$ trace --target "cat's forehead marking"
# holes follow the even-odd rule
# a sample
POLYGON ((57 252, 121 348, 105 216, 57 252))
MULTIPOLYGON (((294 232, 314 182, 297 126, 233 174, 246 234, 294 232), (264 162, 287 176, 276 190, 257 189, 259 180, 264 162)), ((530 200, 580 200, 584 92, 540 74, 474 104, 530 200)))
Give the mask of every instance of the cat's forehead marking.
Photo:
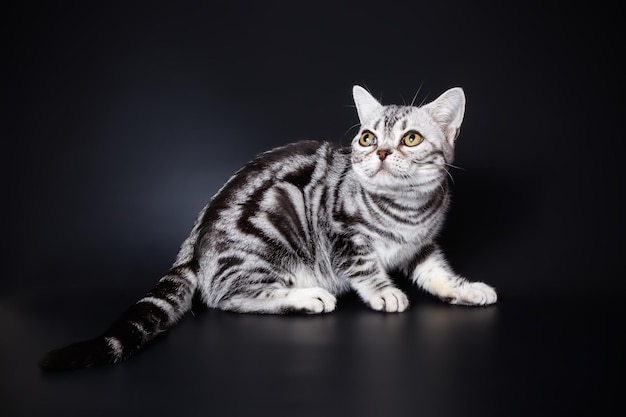
POLYGON ((391 130, 400 120, 406 121, 406 116, 412 111, 412 107, 391 105, 386 107, 384 113, 383 112, 385 130, 391 130))
POLYGON ((379 131, 383 130, 389 134, 396 126, 400 121, 400 130, 406 130, 408 123, 408 117, 406 117, 416 109, 414 107, 408 106, 389 105, 385 107, 381 116, 373 125, 374 130, 379 131))

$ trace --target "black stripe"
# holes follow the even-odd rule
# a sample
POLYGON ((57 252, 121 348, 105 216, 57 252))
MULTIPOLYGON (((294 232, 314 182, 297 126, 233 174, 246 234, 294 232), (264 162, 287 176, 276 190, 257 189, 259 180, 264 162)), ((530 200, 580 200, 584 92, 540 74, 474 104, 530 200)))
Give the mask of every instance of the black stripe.
POLYGON ((258 283, 263 283, 265 284, 277 282, 278 278, 275 273, 272 269, 266 268, 260 266, 256 266, 250 269, 246 269, 245 271, 248 275, 252 277, 251 282, 258 283))
MULTIPOLYGON (((280 167, 284 161, 292 157, 305 156, 313 156, 324 143, 315 141, 303 141, 298 143, 287 145, 261 154, 238 171, 231 177, 218 194, 212 198, 202 218, 199 233, 201 237, 198 242, 211 231, 213 224, 221 218, 221 212, 231 207, 232 197, 238 193, 251 179, 266 171, 271 171, 270 166, 275 165, 280 167)), ((258 210, 258 197, 264 193, 275 181, 274 177, 263 183, 255 193, 244 205, 243 218, 248 218, 258 210)), ((200 255, 200 249, 197 244, 195 256, 200 255)), ((305 173, 300 173, 305 178, 305 173)))
POLYGON ((127 357, 137 352, 146 342, 171 325, 172 319, 167 312, 158 306, 150 302, 141 302, 132 306, 113 323, 102 336, 104 338, 109 337, 113 337, 119 340, 122 348, 122 357, 127 357), (133 324, 137 323, 139 327, 133 324))
POLYGON ((267 218, 271 224, 281 235, 287 242, 287 246, 282 245, 282 242, 276 242, 277 247, 280 244, 282 248, 282 252, 292 252, 302 259, 308 259, 310 251, 307 247, 306 236, 299 221, 289 216, 285 216, 278 212, 267 213, 267 218))
POLYGON ((312 175, 316 166, 315 163, 309 163, 294 170, 286 174, 282 179, 286 182, 290 183, 303 190, 311 181, 312 175))
POLYGON ((237 228, 243 233, 254 236, 262 240, 267 247, 263 249, 265 253, 281 253, 284 251, 284 247, 268 235, 261 229, 253 224, 251 220, 260 211, 260 201, 262 201, 263 195, 267 190, 271 188, 273 180, 269 180, 264 182, 262 186, 257 189, 248 199, 246 203, 244 203, 242 212, 237 220, 237 228))
MULTIPOLYGON (((216 293, 220 287, 226 286, 226 283, 238 278, 243 270, 239 267, 245 263, 244 258, 233 256, 224 256, 219 258, 218 259, 218 270, 211 279, 209 293, 212 294, 216 293)), ((251 256, 249 253, 247 256, 251 256)))
MULTIPOLYGON (((268 217, 274 226, 285 236, 290 235, 289 240, 295 242, 299 236, 304 243, 306 240, 306 233, 302 223, 302 220, 291 196, 282 188, 277 189, 278 196, 276 208, 276 211, 269 213, 268 217)), ((307 204, 303 195, 302 196, 302 202, 304 207, 306 208, 307 204)), ((304 212, 305 216, 304 222, 307 222, 306 215, 304 212)))
POLYGON ((399 243, 403 241, 403 236, 397 235, 392 232, 379 227, 379 226, 372 222, 367 221, 363 223, 367 228, 369 230, 377 234, 385 239, 393 241, 399 243))
POLYGON ((406 116, 412 109, 411 107, 404 107, 393 105, 388 106, 384 116, 385 118, 385 129, 390 129, 401 119, 405 118, 406 116))
POLYGON ((161 299, 166 300, 168 295, 173 295, 179 298, 184 297, 186 293, 190 293, 188 286, 181 282, 181 278, 175 275, 166 275, 166 277, 162 278, 157 284, 151 291, 147 293, 147 296, 161 299))
POLYGON ((424 246, 417 252, 415 254, 407 264, 407 271, 408 275, 411 275, 418 265, 425 261, 429 256, 433 254, 436 248, 436 245, 431 243, 424 246))
POLYGON ((379 291, 385 288, 392 286, 389 281, 385 280, 377 280, 371 288, 371 289, 375 291, 379 291))
POLYGON ((386 205, 386 201, 380 198, 374 197, 368 193, 365 197, 364 201, 369 210, 372 211, 376 210, 378 212, 383 216, 391 218, 394 222, 413 225, 417 224, 420 222, 413 219, 410 212, 403 211, 404 216, 400 216, 396 214, 391 212, 386 205))
POLYGON ((420 214, 419 218, 419 222, 424 223, 428 221, 437 215, 442 214, 442 207, 446 204, 447 200, 447 194, 442 193, 438 193, 427 203, 419 208, 419 212, 420 214))
POLYGON ((217 259, 218 268, 214 276, 217 277, 221 277, 229 269, 240 265, 244 263, 244 259, 240 257, 234 256, 222 256, 217 259))

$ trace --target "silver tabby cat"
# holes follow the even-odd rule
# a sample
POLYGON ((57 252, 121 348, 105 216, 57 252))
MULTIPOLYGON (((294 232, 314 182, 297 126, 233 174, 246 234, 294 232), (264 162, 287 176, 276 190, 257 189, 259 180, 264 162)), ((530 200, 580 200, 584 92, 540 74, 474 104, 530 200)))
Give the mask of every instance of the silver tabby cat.
POLYGON ((50 352, 39 363, 44 370, 61 370, 117 362, 137 352, 145 343, 173 325, 190 309, 195 295, 199 295, 208 307, 237 312, 278 314, 294 312, 325 313, 335 310, 338 295, 354 290, 368 306, 375 310, 392 313, 405 311, 408 306, 407 296, 395 286, 388 273, 398 269, 424 290, 452 304, 483 305, 495 303, 497 298, 493 288, 481 282, 471 282, 453 272, 435 241, 449 202, 447 165, 452 164, 454 147, 464 115, 465 97, 462 88, 452 88, 433 101, 420 107, 381 104, 363 88, 354 86, 353 95, 360 122, 360 129, 348 148, 322 142, 306 141, 277 148, 261 154, 233 175, 203 209, 170 270, 145 297, 132 306, 99 337, 50 352))

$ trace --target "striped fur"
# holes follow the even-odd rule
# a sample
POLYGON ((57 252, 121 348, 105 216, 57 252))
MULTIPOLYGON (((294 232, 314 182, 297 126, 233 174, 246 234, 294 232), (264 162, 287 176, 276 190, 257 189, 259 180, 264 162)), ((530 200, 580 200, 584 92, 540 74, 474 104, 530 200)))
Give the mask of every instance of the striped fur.
POLYGON ((447 164, 452 162, 454 145, 464 113, 465 97, 460 87, 448 90, 433 102, 421 107, 382 105, 360 86, 352 91, 362 127, 350 146, 344 148, 325 142, 306 141, 288 145, 263 153, 233 175, 201 212, 189 236, 184 242, 171 269, 148 294, 132 306, 99 337, 48 353, 39 365, 46 370, 70 369, 117 362, 137 352, 159 333, 168 329, 190 310, 193 296, 198 294, 208 307, 230 311, 277 314, 293 312, 320 313, 334 311, 338 295, 353 290, 373 309, 388 312, 402 312, 408 307, 408 298, 392 282, 387 271, 401 270, 421 288, 450 303, 473 305, 491 304, 497 300, 495 290, 483 283, 469 281, 451 271, 435 241, 449 203, 447 164), (408 146, 403 137, 414 131, 423 139, 417 146, 408 146), (365 133, 372 134, 373 142, 364 144, 360 138, 365 133))

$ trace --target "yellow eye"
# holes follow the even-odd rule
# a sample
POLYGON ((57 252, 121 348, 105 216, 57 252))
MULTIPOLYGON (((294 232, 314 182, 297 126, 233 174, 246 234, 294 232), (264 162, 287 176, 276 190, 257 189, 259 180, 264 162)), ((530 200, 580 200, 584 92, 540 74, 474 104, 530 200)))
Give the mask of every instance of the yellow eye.
POLYGON ((411 131, 404 135, 402 139, 402 143, 406 146, 411 147, 417 146, 419 144, 423 141, 423 137, 418 133, 414 131, 411 131))
POLYGON ((376 137, 372 132, 368 131, 364 131, 361 135, 359 142, 360 145, 365 147, 370 146, 376 144, 376 137))

